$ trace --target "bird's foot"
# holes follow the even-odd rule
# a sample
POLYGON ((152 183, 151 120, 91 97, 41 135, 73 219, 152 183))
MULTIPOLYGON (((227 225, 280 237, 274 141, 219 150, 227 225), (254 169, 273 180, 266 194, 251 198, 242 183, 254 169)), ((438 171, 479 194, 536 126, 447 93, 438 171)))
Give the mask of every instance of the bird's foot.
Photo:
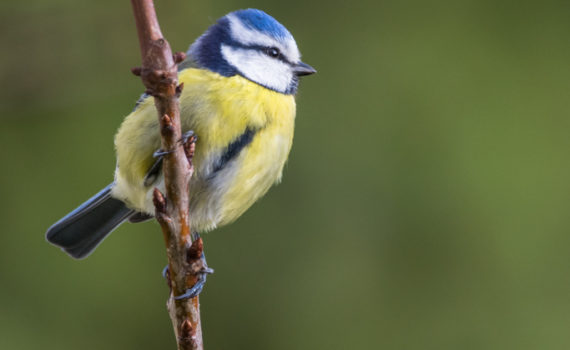
MULTIPOLYGON (((200 294, 202 290, 205 285, 208 274, 211 274, 215 271, 207 266, 203 266, 197 273, 197 278, 196 282, 192 287, 188 289, 181 295, 175 296, 174 299, 179 300, 184 299, 193 298, 200 294)), ((205 262, 205 258, 203 261, 205 262)))
POLYGON ((189 142, 191 143, 195 143, 196 142, 198 138, 196 134, 195 134, 193 130, 190 130, 182 134, 181 139, 178 141, 183 145, 189 142))
MULTIPOLYGON (((212 274, 214 270, 208 267, 202 247, 202 241, 200 237, 197 233, 193 233, 193 244, 189 249, 187 255, 187 261, 189 265, 190 274, 194 275, 196 278, 194 285, 189 288, 182 294, 174 297, 174 299, 178 300, 192 298, 200 294, 206 282, 207 276, 208 274, 212 274)), ((169 286, 171 286, 170 279, 170 272, 167 264, 162 273, 163 277, 167 279, 169 286)))
MULTIPOLYGON (((196 273, 197 277, 196 283, 191 287, 189 288, 182 294, 174 297, 174 299, 178 300, 182 299, 193 298, 201 293, 206 282, 208 274, 213 274, 214 270, 206 265, 205 257, 202 256, 203 267, 196 273)), ((170 278, 168 265, 162 270, 162 276, 168 281, 170 286, 170 278)))
POLYGON ((195 144, 199 138, 194 134, 195 133, 191 130, 182 135, 181 139, 178 141, 182 143, 182 144, 185 154, 186 157, 190 166, 192 165, 192 162, 195 150, 195 144))
MULTIPOLYGON (((197 136, 192 130, 188 130, 190 131, 185 132, 178 141, 184 148, 186 153, 186 151, 187 147, 188 148, 198 140, 197 136)), ((159 149, 153 153, 153 157, 156 158, 161 158, 165 156, 174 152, 174 149, 167 150, 159 149)))
MULTIPOLYGON (((155 182, 159 175, 161 170, 164 157, 165 156, 174 152, 173 150, 165 150, 159 149, 153 153, 153 157, 157 159, 151 167, 145 176, 144 181, 144 186, 149 187, 155 182)), ((197 141, 197 137, 192 130, 190 130, 182 135, 182 136, 178 142, 182 145, 186 156, 190 164, 194 155, 195 143, 197 141)))

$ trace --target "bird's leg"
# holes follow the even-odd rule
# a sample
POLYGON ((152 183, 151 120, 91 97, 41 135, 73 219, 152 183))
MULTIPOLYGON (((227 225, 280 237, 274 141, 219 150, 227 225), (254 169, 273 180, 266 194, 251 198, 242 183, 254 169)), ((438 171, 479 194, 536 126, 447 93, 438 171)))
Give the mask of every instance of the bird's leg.
POLYGON ((145 176, 143 182, 144 186, 148 187, 152 185, 156 180, 162 168, 164 154, 160 154, 161 150, 157 150, 153 155, 153 157, 158 158, 148 171, 145 176))

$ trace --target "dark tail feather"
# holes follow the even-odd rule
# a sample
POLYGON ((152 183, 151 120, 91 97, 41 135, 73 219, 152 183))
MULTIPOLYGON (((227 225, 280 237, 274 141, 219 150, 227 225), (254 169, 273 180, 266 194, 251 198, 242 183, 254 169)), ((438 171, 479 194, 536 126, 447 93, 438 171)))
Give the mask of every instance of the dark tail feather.
POLYGON ((134 213, 134 211, 126 207, 122 201, 111 197, 111 189, 113 184, 111 184, 70 213, 50 227, 46 233, 46 237, 49 242, 60 247, 72 257, 80 259, 87 256, 100 244, 103 239, 117 227, 134 213))

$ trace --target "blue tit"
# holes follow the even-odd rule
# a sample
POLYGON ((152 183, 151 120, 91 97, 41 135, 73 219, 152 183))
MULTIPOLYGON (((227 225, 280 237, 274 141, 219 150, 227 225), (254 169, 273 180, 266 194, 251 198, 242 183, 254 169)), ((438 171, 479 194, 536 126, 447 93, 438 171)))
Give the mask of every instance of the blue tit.
MULTIPOLYGON (((296 42, 288 30, 272 17, 260 10, 246 9, 229 13, 214 24, 189 47, 186 60, 180 64, 178 77, 184 88, 179 98, 182 132, 194 131, 198 136, 194 158, 194 173, 190 181, 189 213, 193 231, 205 232, 234 221, 281 179, 283 169, 292 145, 296 109, 295 98, 299 77, 317 72, 312 67, 302 62, 296 42)), ((83 258, 89 255, 107 235, 125 221, 138 222, 152 217, 154 211, 152 192, 155 187, 165 192, 160 162, 152 155, 161 145, 157 114, 152 97, 143 95, 132 112, 124 120, 115 137, 117 164, 113 182, 90 199, 49 228, 46 235, 48 241, 61 248, 74 258, 83 258)))

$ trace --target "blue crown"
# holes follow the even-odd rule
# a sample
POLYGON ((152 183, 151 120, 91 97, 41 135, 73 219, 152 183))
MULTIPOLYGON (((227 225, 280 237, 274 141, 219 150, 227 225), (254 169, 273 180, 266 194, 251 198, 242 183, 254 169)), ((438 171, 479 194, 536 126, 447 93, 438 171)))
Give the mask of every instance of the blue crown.
POLYGON ((265 34, 278 38, 287 38, 292 36, 286 28, 271 16, 260 10, 256 9, 247 9, 243 10, 238 10, 233 13, 245 26, 265 34))

